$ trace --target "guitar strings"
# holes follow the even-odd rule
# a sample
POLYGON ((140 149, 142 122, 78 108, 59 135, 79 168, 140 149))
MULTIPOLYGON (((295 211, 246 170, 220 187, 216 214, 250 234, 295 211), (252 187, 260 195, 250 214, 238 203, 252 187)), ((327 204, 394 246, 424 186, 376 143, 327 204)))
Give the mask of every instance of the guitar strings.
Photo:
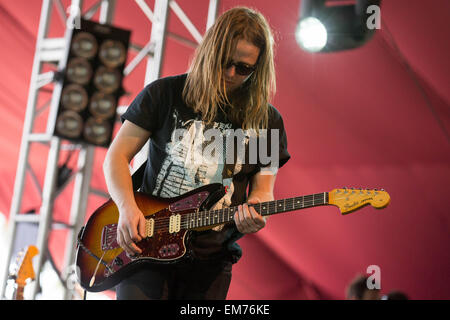
MULTIPOLYGON (((204 219, 209 216, 214 215, 219 215, 223 217, 225 212, 230 213, 230 211, 233 211, 233 215, 237 211, 237 207, 228 207, 230 208, 219 209, 206 211, 194 212, 181 216, 187 220, 186 215, 190 215, 192 217, 200 217, 196 219, 204 219)), ((314 205, 317 200, 311 199, 312 200, 307 200, 301 201, 302 205, 297 208, 295 208, 296 204, 294 203, 284 203, 283 208, 284 209, 299 209, 306 206, 314 205)), ((159 218, 153 218, 154 220, 155 226, 159 226, 161 224, 167 223, 170 219, 170 217, 161 217, 159 218)), ((265 206, 271 211, 279 206, 276 201, 266 202, 265 206)), ((261 206, 265 203, 256 204, 250 205, 254 207, 260 207, 256 209, 261 209, 261 206)), ((296 198, 285 199, 288 200, 295 200, 296 198)), ((152 219, 151 216, 146 217, 146 219, 152 219)))
MULTIPOLYGON (((322 196, 323 193, 316 194, 292 198, 288 198, 281 200, 276 200, 254 204, 250 205, 254 207, 259 207, 260 211, 263 204, 268 208, 265 210, 273 211, 278 205, 283 200, 283 209, 294 210, 303 208, 307 206, 314 205, 316 200, 314 197, 318 195, 322 196), (301 200, 301 207, 295 208, 297 200, 301 200)), ((216 215, 220 214, 223 219, 226 210, 229 215, 229 211, 233 211, 233 215, 237 211, 237 207, 229 207, 221 209, 204 211, 199 212, 195 212, 185 215, 190 215, 190 219, 183 215, 182 218, 184 226, 188 227, 190 222, 195 224, 195 221, 199 221, 203 222, 203 220, 210 221, 215 219, 208 219, 212 215, 216 215)), ((166 226, 170 222, 170 217, 154 218, 154 228, 160 228, 166 226)), ((144 217, 147 219, 152 219, 150 215, 149 217, 144 217)), ((320 200, 325 203, 324 199, 316 199, 320 200)), ((218 224, 225 222, 229 221, 223 221, 218 224)))
MULTIPOLYGON (((234 214, 237 210, 237 206, 219 209, 188 213, 181 216, 180 226, 186 229, 207 226, 211 226, 228 222, 233 219, 234 214), (228 214, 228 220, 225 220, 228 214), (217 218, 218 222, 215 222, 217 218), (211 224, 210 221, 214 221, 211 224)), ((325 194, 323 193, 316 194, 291 198, 280 200, 269 201, 250 205, 261 211, 261 206, 265 205, 266 215, 268 211, 272 211, 268 214, 278 213, 276 209, 283 202, 283 211, 296 210, 316 205, 316 201, 321 201, 321 204, 327 204, 325 197, 320 197, 316 200, 316 196, 321 196, 325 194)), ((153 219, 154 223, 153 227, 158 230, 163 231, 169 230, 170 216, 152 218, 152 216, 147 216, 146 219, 153 219)), ((342 200, 342 197, 336 197, 335 200, 342 200)), ((112 235, 116 234, 115 230, 112 235)))
MULTIPOLYGON (((228 208, 205 211, 197 212, 199 213, 194 212, 181 217, 180 228, 186 229, 198 227, 209 226, 230 222, 234 216, 235 210, 231 215, 229 212, 238 208, 236 207, 230 207, 228 208), (228 216, 230 220, 224 221, 220 221, 217 223, 205 224, 202 222, 210 221, 209 217, 206 216, 216 213, 220 213, 218 212, 222 211, 222 219, 227 217, 224 211, 228 211, 228 216), (198 222, 200 222, 200 225, 194 225, 198 222), (190 218, 186 217, 190 214, 190 218)), ((154 218, 154 229, 158 231, 164 232, 170 230, 169 225, 170 217, 162 217, 158 218, 154 218)), ((303 200, 301 206, 295 209, 295 203, 289 204, 288 209, 292 209, 292 210, 304 208, 309 206, 314 205, 315 201, 314 199, 310 200, 303 200)), ((274 210, 277 206, 276 201, 267 203, 268 210, 274 210)), ((112 236, 117 236, 117 229, 113 229, 109 235, 112 236)), ((260 209, 261 202, 260 204, 256 204, 260 209)), ((151 215, 150 217, 144 217, 147 219, 151 219, 151 215)), ((286 206, 283 207, 286 209, 286 206)))
MULTIPOLYGON (((196 212, 190 213, 182 216, 181 218, 180 227, 187 229, 191 226, 199 227, 220 224, 232 221, 234 215, 237 210, 237 207, 229 207, 227 208, 196 212), (215 219, 209 219, 212 214, 220 221, 215 223, 215 219), (227 213, 230 220, 225 220, 227 213), (233 214, 229 214, 231 210, 233 214), (209 223, 209 221, 213 221, 213 223, 209 223)), ((296 203, 286 203, 286 201, 291 201, 300 199, 301 197, 278 200, 284 202, 283 209, 294 210, 303 208, 309 206, 314 205, 316 199, 302 199, 301 205, 296 209, 296 203)), ((160 217, 158 218, 154 218, 154 229, 161 231, 168 231, 169 227, 170 217, 160 217)), ((252 206, 261 209, 261 205, 265 205, 267 208, 266 210, 272 211, 277 208, 277 201, 270 201, 270 202, 254 204, 252 206)), ((146 219, 152 219, 151 216, 147 216, 146 219)))
MULTIPOLYGON (((199 219, 203 219, 206 216, 221 214, 223 217, 223 212, 228 211, 232 211, 236 212, 238 207, 229 207, 227 208, 205 211, 189 213, 187 215, 203 217, 199 219)), ((259 207, 261 210, 261 205, 265 205, 270 211, 278 207, 277 200, 268 202, 250 205, 254 207, 259 207)), ((295 202, 290 203, 285 201, 291 201, 298 200, 298 198, 289 198, 282 200, 278 200, 278 202, 283 201, 284 205, 283 206, 284 210, 287 206, 289 209, 295 209, 295 202)), ((155 227, 161 223, 167 223, 170 217, 162 217, 160 218, 154 218, 155 227)), ((312 205, 317 201, 314 199, 303 199, 301 207, 312 205)), ((151 215, 150 217, 146 217, 146 219, 151 219, 151 215)), ((312 195, 308 197, 312 197, 312 195)), ((184 218, 184 216, 181 217, 184 218)), ((318 194, 321 195, 323 194, 318 194)))

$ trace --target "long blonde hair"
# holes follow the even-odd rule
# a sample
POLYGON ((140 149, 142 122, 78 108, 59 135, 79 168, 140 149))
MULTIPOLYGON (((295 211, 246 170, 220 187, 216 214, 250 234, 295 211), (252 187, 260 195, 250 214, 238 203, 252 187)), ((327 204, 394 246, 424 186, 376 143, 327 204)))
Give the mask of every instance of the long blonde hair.
POLYGON ((237 7, 227 11, 219 17, 212 27, 207 31, 203 40, 197 49, 193 58, 184 88, 183 95, 186 104, 201 114, 203 120, 209 123, 214 121, 219 108, 230 105, 225 111, 231 121, 239 125, 244 129, 257 129, 267 128, 269 103, 275 93, 276 87, 272 33, 268 23, 262 14, 254 10, 244 7, 237 7), (224 64, 230 60, 239 40, 243 39, 251 43, 260 49, 256 69, 247 81, 229 97, 225 91, 224 64))

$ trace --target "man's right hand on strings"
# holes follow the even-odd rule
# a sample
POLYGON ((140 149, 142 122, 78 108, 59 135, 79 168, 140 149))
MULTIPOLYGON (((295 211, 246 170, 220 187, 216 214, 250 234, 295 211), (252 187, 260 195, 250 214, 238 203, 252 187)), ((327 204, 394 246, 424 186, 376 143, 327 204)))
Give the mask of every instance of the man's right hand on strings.
POLYGON ((129 256, 134 256, 143 252, 136 244, 145 238, 145 224, 146 220, 142 212, 136 207, 132 207, 125 209, 121 209, 117 229, 117 241, 120 246, 124 249, 129 256))

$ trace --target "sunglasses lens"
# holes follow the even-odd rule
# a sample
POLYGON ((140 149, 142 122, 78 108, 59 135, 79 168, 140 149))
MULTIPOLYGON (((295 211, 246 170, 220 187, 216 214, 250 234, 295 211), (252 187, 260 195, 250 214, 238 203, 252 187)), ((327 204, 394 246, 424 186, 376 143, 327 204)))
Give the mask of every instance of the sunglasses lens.
POLYGON ((237 64, 236 67, 236 73, 240 74, 238 75, 242 75, 246 76, 250 74, 254 71, 254 69, 249 67, 242 64, 237 64))
POLYGON ((256 67, 250 67, 242 63, 236 63, 232 61, 229 61, 225 66, 226 69, 228 69, 232 67, 233 66, 235 66, 235 72, 240 75, 247 76, 254 72, 255 68, 256 67))

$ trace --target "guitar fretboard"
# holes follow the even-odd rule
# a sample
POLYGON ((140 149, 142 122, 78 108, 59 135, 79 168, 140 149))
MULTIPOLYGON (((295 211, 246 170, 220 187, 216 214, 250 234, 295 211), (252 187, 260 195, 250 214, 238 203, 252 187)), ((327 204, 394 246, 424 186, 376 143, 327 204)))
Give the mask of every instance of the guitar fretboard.
MULTIPOLYGON (((275 214, 323 205, 327 205, 329 200, 328 192, 278 200, 263 202, 256 204, 248 205, 255 208, 256 211, 263 216, 267 216, 275 214)), ((221 209, 195 212, 183 216, 181 223, 189 229, 204 227, 219 224, 221 224, 233 221, 235 213, 239 208, 235 206, 221 209)))

